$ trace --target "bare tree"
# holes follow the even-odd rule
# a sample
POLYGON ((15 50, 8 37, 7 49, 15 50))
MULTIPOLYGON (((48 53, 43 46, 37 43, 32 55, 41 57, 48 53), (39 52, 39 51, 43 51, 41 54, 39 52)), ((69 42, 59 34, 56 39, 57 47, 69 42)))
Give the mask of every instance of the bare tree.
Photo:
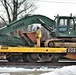
MULTIPOLYGON (((7 20, 7 22, 4 16, 2 14, 0 17, 4 22, 6 25, 9 25, 9 23, 10 23, 18 19, 19 18, 20 18, 26 15, 31 13, 37 9, 37 7, 35 3, 39 0, 0 0, 0 2, 2 5, 5 11, 7 20), (8 21, 8 24, 7 23, 8 21)), ((13 32, 12 31, 11 35, 16 35, 17 33, 17 31, 13 32)))
MULTIPOLYGON (((1 3, 4 8, 6 15, 7 13, 7 17, 8 23, 10 23, 15 20, 16 20, 21 17, 25 16, 25 15, 33 12, 37 7, 35 4, 38 0, 0 0, 1 3)), ((6 22, 5 18, 2 16, 0 16, 1 19, 5 22, 6 22)))

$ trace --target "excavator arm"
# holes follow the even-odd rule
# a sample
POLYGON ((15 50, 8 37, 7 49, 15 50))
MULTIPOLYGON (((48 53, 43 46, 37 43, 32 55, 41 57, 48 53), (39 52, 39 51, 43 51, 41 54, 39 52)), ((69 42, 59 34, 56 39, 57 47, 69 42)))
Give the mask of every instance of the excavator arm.
POLYGON ((7 25, 8 26, 0 30, 0 33, 2 35, 15 31, 15 30, 18 30, 24 28, 25 26, 31 25, 31 24, 42 24, 44 27, 50 28, 51 27, 52 28, 53 27, 55 22, 49 18, 47 17, 42 15, 32 15, 32 16, 25 16, 25 17, 19 20, 11 23, 9 25, 7 25), (43 24, 43 23, 45 23, 43 24), (44 24, 46 24, 44 25, 44 24), (47 26, 46 25, 47 25, 47 26))

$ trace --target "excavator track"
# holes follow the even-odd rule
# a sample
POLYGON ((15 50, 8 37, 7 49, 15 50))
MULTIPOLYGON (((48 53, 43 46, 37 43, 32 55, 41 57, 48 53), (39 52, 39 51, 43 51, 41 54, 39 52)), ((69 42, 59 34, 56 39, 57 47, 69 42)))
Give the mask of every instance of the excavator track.
POLYGON ((46 41, 44 44, 45 47, 53 47, 57 48, 55 47, 62 48, 60 47, 65 48, 76 48, 76 39, 68 39, 70 38, 66 39, 68 38, 65 39, 61 38, 63 39, 59 39, 55 38, 56 39, 51 39, 46 41))

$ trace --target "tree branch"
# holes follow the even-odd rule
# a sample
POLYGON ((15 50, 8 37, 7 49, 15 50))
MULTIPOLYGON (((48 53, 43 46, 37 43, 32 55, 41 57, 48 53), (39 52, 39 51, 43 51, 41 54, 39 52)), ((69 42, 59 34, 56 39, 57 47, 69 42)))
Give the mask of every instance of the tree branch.
POLYGON ((7 26, 7 24, 6 21, 1 15, 0 17, 4 22, 7 26))
POLYGON ((18 2, 18 7, 19 9, 21 5, 26 1, 28 0, 24 0, 19 3, 18 2))
POLYGON ((8 5, 11 11, 12 13, 13 11, 11 5, 7 2, 6 2, 8 5))
POLYGON ((5 8, 4 2, 3 4, 3 0, 0 0, 0 1, 5 8))
POLYGON ((4 3, 3 3, 5 10, 6 10, 9 22, 10 24, 11 21, 10 14, 8 9, 7 2, 8 1, 4 0, 4 3))
POLYGON ((33 2, 30 6, 20 11, 17 15, 21 14, 22 12, 27 10, 34 6, 33 2))
POLYGON ((17 19, 17 14, 18 4, 18 0, 13 0, 13 11, 12 15, 13 17, 13 21, 17 19))
POLYGON ((33 12, 35 12, 33 11, 37 9, 37 7, 32 8, 30 11, 29 10, 27 14, 29 14, 33 12))

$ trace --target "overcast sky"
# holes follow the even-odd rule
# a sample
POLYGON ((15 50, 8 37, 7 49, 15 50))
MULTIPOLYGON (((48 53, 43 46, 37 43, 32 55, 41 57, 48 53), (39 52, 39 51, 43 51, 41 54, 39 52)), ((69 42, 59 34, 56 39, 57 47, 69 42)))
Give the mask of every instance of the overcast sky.
POLYGON ((39 2, 37 2, 38 7, 39 7, 35 12, 35 14, 39 14, 47 16, 53 19, 54 19, 54 16, 58 15, 56 14, 63 15, 70 15, 71 12, 73 15, 76 15, 76 0, 39 0, 39 2))
MULTIPOLYGON (((32 14, 39 14, 44 15, 51 18, 52 19, 54 19, 54 16, 58 15, 56 14, 63 15, 70 15, 71 12, 73 15, 76 15, 76 0, 40 0, 36 3, 38 7, 39 8, 35 11, 36 12, 32 14)), ((3 9, 0 5, 0 15, 4 13, 3 9)), ((34 0, 28 0, 31 1, 36 1, 34 0)), ((5 13, 4 15, 6 15, 5 13)))

